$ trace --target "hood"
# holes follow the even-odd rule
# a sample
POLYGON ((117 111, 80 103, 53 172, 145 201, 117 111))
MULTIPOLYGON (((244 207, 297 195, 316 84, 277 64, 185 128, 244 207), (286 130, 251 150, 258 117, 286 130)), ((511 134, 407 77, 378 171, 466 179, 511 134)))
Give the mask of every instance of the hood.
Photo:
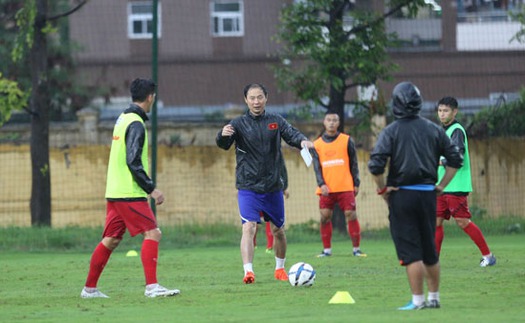
POLYGON ((392 94, 392 98, 393 112, 395 118, 402 118, 414 116, 418 115, 421 109, 422 105, 422 98, 419 89, 413 84, 409 82, 402 82, 395 86, 392 94))

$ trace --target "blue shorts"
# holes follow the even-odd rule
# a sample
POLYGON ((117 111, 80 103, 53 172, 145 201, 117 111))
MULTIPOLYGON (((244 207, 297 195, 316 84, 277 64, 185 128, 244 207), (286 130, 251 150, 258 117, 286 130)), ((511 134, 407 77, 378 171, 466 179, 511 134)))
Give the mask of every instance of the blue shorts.
POLYGON ((251 222, 255 222, 260 223, 261 211, 264 216, 265 220, 273 223, 276 227, 280 228, 284 226, 285 219, 283 191, 278 191, 267 193, 258 193, 246 190, 238 190, 238 204, 242 223, 251 222))

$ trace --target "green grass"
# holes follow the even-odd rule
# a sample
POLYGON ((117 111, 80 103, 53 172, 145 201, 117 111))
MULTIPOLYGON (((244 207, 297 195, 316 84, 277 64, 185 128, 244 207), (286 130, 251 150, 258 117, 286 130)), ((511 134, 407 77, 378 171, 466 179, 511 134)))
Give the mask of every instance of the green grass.
MULTIPOLYGON (((91 252, 96 244, 101 238, 102 228, 69 227, 63 228, 53 228, 9 227, 0 229, 0 251, 26 251, 91 252)), ((166 248, 185 248, 229 246, 238 246, 240 239, 240 225, 213 224, 205 226, 199 225, 187 225, 176 227, 162 227, 163 236, 162 245, 166 248)), ((525 219, 513 216, 508 216, 495 219, 484 216, 476 216, 475 222, 482 230, 484 234, 489 235, 525 234, 525 219)), ((287 238, 290 243, 310 242, 319 240, 319 229, 318 222, 312 221, 304 224, 291 225, 287 230, 287 238)), ((386 229, 370 230, 362 232, 363 240, 390 240, 390 232, 386 229)), ((119 248, 126 249, 139 249, 142 241, 140 237, 131 238, 126 234, 119 248)), ((446 237, 463 237, 464 233, 451 221, 445 221, 446 237)), ((339 232, 334 228, 333 242, 348 241, 348 234, 339 232)), ((264 227, 260 226, 261 231, 259 235, 260 243, 264 245, 264 227)))
MULTIPOLYGON (((144 286, 140 257, 125 257, 126 252, 131 248, 138 250, 141 238, 126 238, 128 245, 122 245, 112 256, 99 282, 99 287, 111 299, 80 299, 79 294, 86 278, 91 250, 100 239, 100 231, 87 230, 82 237, 70 238, 67 245, 75 245, 80 241, 90 247, 67 248, 59 241, 64 232, 57 234, 47 229, 39 229, 35 239, 27 236, 31 229, 19 229, 18 236, 25 247, 8 251, 6 246, 14 244, 18 238, 10 235, 6 244, 3 230, 0 260, 2 271, 0 278, 0 311, 3 322, 31 321, 38 322, 148 322, 156 321, 191 322, 476 322, 515 322, 523 320, 523 300, 525 296, 525 258, 523 254, 523 234, 488 235, 487 240, 498 259, 496 267, 479 268, 479 251, 466 235, 448 226, 442 253, 441 309, 412 312, 400 312, 395 309, 411 299, 404 269, 398 265, 391 240, 364 234, 362 249, 370 255, 366 258, 352 258, 349 239, 337 236, 333 245, 334 256, 327 258, 315 258, 321 248, 317 232, 310 242, 301 241, 310 236, 307 229, 294 234, 291 227, 287 261, 287 268, 297 261, 308 261, 317 271, 317 280, 312 288, 295 288, 286 283, 273 280, 274 257, 266 254, 263 247, 257 248, 254 264, 257 282, 251 286, 242 284, 243 273, 238 246, 239 230, 224 228, 227 232, 222 235, 212 229, 196 228, 190 233, 164 229, 166 239, 161 244, 158 273, 159 281, 166 286, 182 289, 181 295, 173 298, 147 299, 143 296, 144 286), (348 291, 355 300, 355 304, 327 304, 336 291, 348 291), (177 247, 168 236, 177 234, 187 237, 195 237, 193 247, 177 247), (37 248, 37 239, 43 239, 48 248, 37 248), (39 250, 30 252, 22 249, 39 250)), ((69 233, 82 231, 78 228, 63 229, 69 233)))

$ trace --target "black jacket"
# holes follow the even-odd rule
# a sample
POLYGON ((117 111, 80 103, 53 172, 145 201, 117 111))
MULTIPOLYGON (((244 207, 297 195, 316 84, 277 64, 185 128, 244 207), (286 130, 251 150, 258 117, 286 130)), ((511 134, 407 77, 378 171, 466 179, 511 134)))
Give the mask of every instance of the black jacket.
POLYGON ((281 174, 284 167, 284 161, 281 150, 281 139, 291 146, 300 148, 301 141, 307 140, 306 136, 288 123, 282 116, 266 112, 259 116, 252 116, 248 110, 245 114, 234 119, 230 123, 236 131, 232 137, 222 137, 222 128, 218 133, 216 139, 217 146, 227 151, 235 141, 236 151, 236 189, 248 190, 260 193, 272 192, 284 189, 284 181, 281 174))
MULTIPOLYGON (((466 139, 463 132, 459 129, 455 129, 452 133, 450 137, 451 140, 454 145, 458 146, 459 151, 463 156, 465 152, 465 145, 466 139)), ((450 127, 456 123, 460 123, 456 120, 455 119, 452 123, 447 126, 443 126, 445 131, 447 131, 449 127, 450 127)), ((445 158, 443 157, 442 156, 441 162, 443 166, 447 166, 447 162, 445 158)))
MULTIPOLYGON (((135 122, 130 123, 126 131, 125 139, 126 145, 126 161, 129 169, 134 179, 137 183, 146 193, 150 194, 155 189, 155 185, 147 173, 149 170, 144 169, 142 162, 142 153, 144 142, 146 138, 146 131, 145 126, 136 120, 135 122)), ((143 109, 134 104, 130 104, 130 107, 123 112, 126 113, 133 113, 137 114, 146 122, 148 119, 147 115, 143 109)))
POLYGON ((370 172, 374 175, 383 174, 388 160, 389 160, 389 173, 387 179, 387 186, 401 186, 405 185, 428 184, 435 185, 437 181, 437 170, 440 156, 444 156, 448 162, 448 166, 455 168, 461 168, 463 161, 463 157, 460 153, 457 146, 452 143, 443 128, 424 118, 419 116, 419 109, 412 110, 394 106, 394 114, 397 119, 383 130, 380 134, 377 142, 371 154, 368 166, 370 172))

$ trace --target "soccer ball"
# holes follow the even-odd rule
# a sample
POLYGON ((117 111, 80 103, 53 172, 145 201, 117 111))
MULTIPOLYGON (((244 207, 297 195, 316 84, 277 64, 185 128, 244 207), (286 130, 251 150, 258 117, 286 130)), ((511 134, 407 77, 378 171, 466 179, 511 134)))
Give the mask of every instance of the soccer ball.
POLYGON ((316 272, 311 265, 303 262, 300 262, 293 265, 290 269, 288 275, 290 284, 293 286, 312 286, 315 280, 316 272))

